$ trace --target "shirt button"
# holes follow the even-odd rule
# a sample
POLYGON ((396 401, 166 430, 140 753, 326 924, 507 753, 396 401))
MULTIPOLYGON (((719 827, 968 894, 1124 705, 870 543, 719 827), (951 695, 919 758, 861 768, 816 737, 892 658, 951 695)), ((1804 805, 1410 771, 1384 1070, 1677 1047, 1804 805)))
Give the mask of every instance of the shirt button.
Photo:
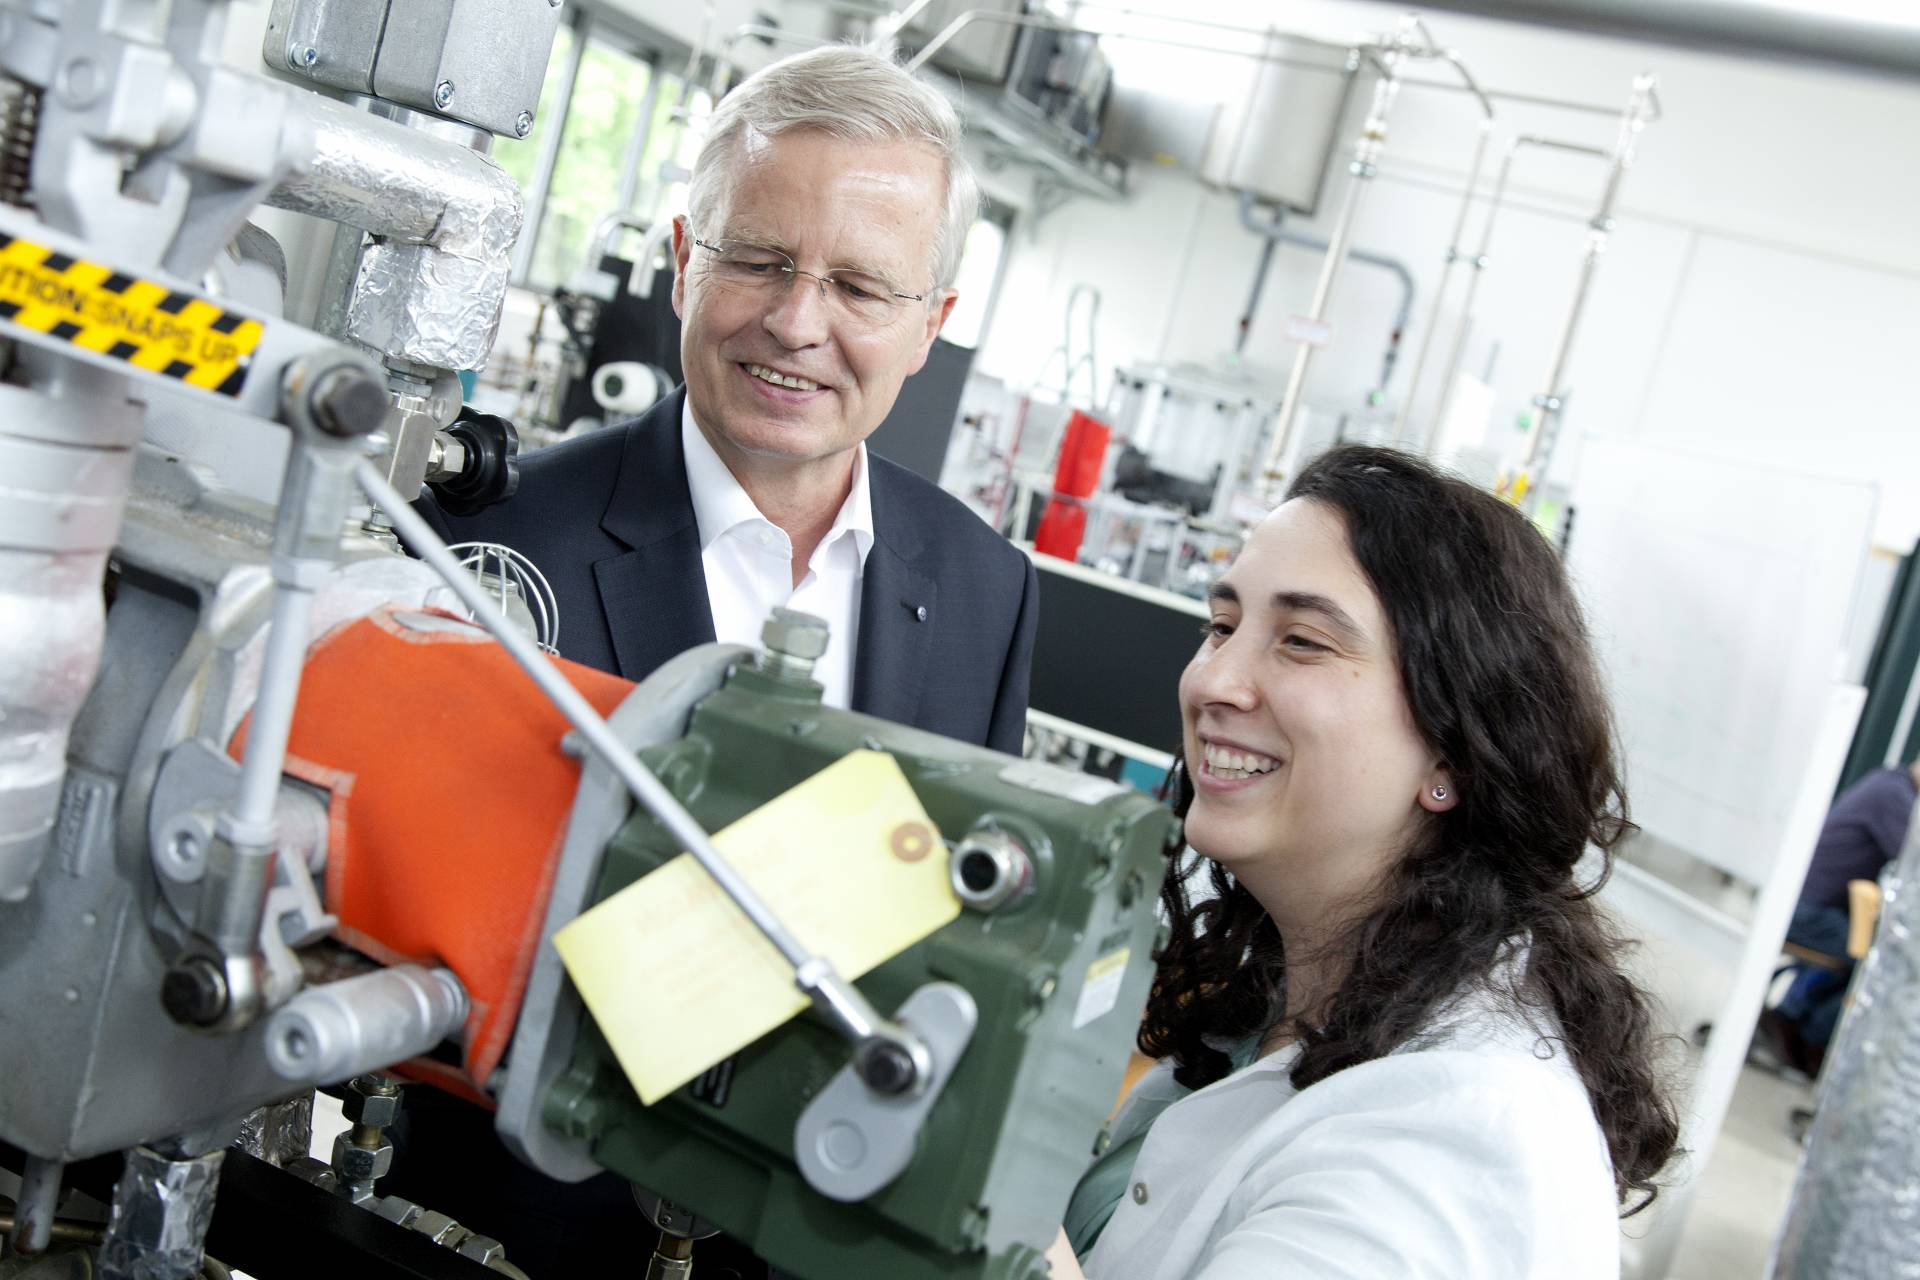
POLYGON ((1144 1205, 1149 1199, 1148 1188, 1144 1182, 1135 1182, 1132 1187, 1131 1194, 1135 1203, 1144 1205))
POLYGON ((928 611, 925 606, 920 606, 916 608, 915 615, 916 620, 920 622, 926 621, 928 616, 928 611))

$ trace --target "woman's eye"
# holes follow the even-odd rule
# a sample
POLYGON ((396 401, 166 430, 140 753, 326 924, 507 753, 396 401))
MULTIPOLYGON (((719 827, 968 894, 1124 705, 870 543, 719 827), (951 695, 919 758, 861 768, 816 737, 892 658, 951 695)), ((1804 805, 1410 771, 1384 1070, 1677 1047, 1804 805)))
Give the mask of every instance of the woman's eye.
POLYGON ((1305 636, 1294 634, 1282 636, 1282 646, 1291 650, 1304 653, 1314 653, 1331 652, 1330 647, 1313 640, 1305 636))
POLYGON ((1203 637, 1209 639, 1223 640, 1231 636, 1234 629, 1232 624, 1217 619, 1203 623, 1200 629, 1203 637))

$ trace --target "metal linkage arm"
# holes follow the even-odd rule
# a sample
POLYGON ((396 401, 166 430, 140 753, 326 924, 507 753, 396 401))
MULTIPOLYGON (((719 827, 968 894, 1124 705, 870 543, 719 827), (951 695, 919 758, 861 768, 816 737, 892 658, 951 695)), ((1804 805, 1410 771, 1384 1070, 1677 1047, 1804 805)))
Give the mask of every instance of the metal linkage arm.
POLYGON ((853 985, 837 973, 827 958, 810 953, 719 853, 704 830, 529 639, 500 616, 479 584, 463 570, 429 526, 371 464, 362 460, 355 471, 360 484, 389 517, 400 536, 446 583, 540 688, 635 797, 700 864, 793 968, 797 984, 855 1048, 855 1065, 865 1083, 880 1093, 910 1093, 925 1083, 931 1058, 919 1036, 879 1015, 853 985))

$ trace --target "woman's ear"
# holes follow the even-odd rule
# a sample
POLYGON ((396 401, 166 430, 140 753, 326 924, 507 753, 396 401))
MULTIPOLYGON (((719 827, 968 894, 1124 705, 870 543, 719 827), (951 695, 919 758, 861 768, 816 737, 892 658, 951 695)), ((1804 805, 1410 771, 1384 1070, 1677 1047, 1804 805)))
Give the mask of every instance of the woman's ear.
POLYGON ((1417 797, 1418 804, 1428 812, 1441 813, 1451 810, 1458 802, 1458 797, 1450 769, 1442 764, 1436 766, 1426 779, 1417 797))

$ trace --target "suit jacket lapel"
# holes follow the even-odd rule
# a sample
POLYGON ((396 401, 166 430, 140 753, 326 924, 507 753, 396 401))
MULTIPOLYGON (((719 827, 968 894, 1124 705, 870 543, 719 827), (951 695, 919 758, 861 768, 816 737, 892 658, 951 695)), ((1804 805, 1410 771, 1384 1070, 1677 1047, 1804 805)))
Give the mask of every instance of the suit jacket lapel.
POLYGON ((868 453, 875 539, 864 566, 852 705, 855 710, 903 724, 916 722, 937 613, 937 583, 913 564, 922 547, 921 537, 898 505, 891 479, 868 453))
POLYGON ((681 388, 625 428, 627 437, 611 500, 600 521, 602 529, 631 548, 594 563, 593 570, 621 676, 637 681, 680 652, 715 639, 696 523, 686 476, 680 436, 680 415, 685 393, 681 388))

